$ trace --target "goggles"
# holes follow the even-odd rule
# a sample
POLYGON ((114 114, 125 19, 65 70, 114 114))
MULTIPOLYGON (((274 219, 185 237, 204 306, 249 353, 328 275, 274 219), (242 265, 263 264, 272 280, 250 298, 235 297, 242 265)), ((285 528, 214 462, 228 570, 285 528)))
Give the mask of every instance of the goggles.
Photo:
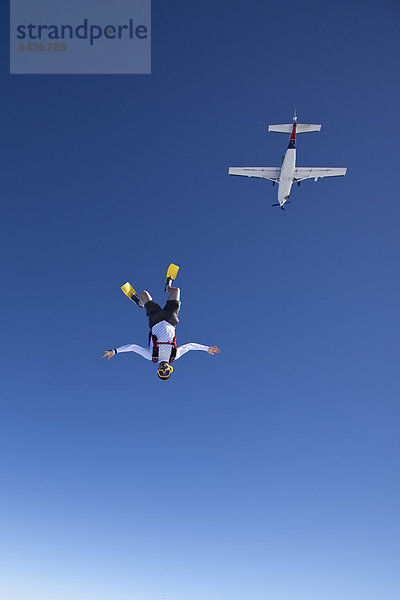
POLYGON ((157 371, 158 377, 162 379, 168 379, 172 373, 173 372, 173 368, 172 366, 168 364, 169 365, 162 365, 164 366, 158 368, 157 371))

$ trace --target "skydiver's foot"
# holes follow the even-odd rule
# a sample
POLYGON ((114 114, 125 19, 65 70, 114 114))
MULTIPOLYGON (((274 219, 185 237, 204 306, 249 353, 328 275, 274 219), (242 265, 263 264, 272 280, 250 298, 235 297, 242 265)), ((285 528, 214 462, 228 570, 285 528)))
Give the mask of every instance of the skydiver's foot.
POLYGON ((142 305, 139 296, 137 294, 133 294, 131 297, 131 300, 136 303, 139 307, 143 307, 143 303, 142 305))

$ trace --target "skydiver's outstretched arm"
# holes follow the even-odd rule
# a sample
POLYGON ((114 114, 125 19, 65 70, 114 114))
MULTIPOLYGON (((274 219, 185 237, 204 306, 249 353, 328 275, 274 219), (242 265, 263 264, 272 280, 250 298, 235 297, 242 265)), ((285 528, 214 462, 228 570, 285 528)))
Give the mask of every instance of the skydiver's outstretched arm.
POLYGON ((138 345, 132 344, 122 346, 112 350, 105 351, 102 357, 108 360, 117 353, 128 352, 132 351, 139 354, 148 360, 152 360, 152 355, 149 348, 145 348, 138 345))
POLYGON ((212 355, 220 352, 220 350, 215 346, 213 346, 209 347, 201 344, 195 343, 189 343, 178 347, 177 351, 177 355, 176 357, 177 359, 184 355, 186 353, 192 350, 199 350, 206 351, 210 354, 212 355))

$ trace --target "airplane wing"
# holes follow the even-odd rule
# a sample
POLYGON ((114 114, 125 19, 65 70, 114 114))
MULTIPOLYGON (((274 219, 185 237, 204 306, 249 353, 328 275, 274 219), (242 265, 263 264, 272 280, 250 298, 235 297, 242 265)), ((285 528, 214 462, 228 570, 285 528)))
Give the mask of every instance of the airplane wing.
MULTIPOLYGON (((296 131, 297 133, 310 132, 318 132, 322 129, 320 124, 305 124, 297 123, 296 131)), ((293 127, 293 123, 291 124, 287 124, 269 125, 268 130, 270 132, 292 133, 293 127)))
POLYGON ((301 181, 307 179, 313 179, 317 180, 319 178, 339 176, 343 176, 346 174, 347 168, 317 168, 302 167, 298 168, 295 168, 293 177, 294 181, 301 181))
POLYGON ((281 169, 278 167, 229 167, 229 174, 232 175, 245 176, 249 177, 264 178, 273 181, 277 181, 279 178, 281 169))

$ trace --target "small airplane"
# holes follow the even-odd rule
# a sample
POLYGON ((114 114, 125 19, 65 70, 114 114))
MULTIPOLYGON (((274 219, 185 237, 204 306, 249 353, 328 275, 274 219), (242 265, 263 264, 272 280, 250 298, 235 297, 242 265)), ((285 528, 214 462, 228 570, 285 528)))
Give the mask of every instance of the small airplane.
POLYGON ((285 210, 284 206, 289 197, 292 185, 295 181, 300 187, 300 182, 306 179, 314 179, 315 182, 320 178, 328 177, 343 176, 346 174, 347 168, 296 167, 296 133, 320 131, 322 125, 312 124, 301 124, 297 122, 297 116, 295 112, 293 119, 293 124, 286 124, 270 125, 267 130, 271 132, 289 133, 291 134, 286 153, 282 161, 281 167, 229 167, 229 174, 233 175, 263 178, 272 181, 272 185, 278 184, 278 203, 271 206, 280 206, 281 210, 285 210))

